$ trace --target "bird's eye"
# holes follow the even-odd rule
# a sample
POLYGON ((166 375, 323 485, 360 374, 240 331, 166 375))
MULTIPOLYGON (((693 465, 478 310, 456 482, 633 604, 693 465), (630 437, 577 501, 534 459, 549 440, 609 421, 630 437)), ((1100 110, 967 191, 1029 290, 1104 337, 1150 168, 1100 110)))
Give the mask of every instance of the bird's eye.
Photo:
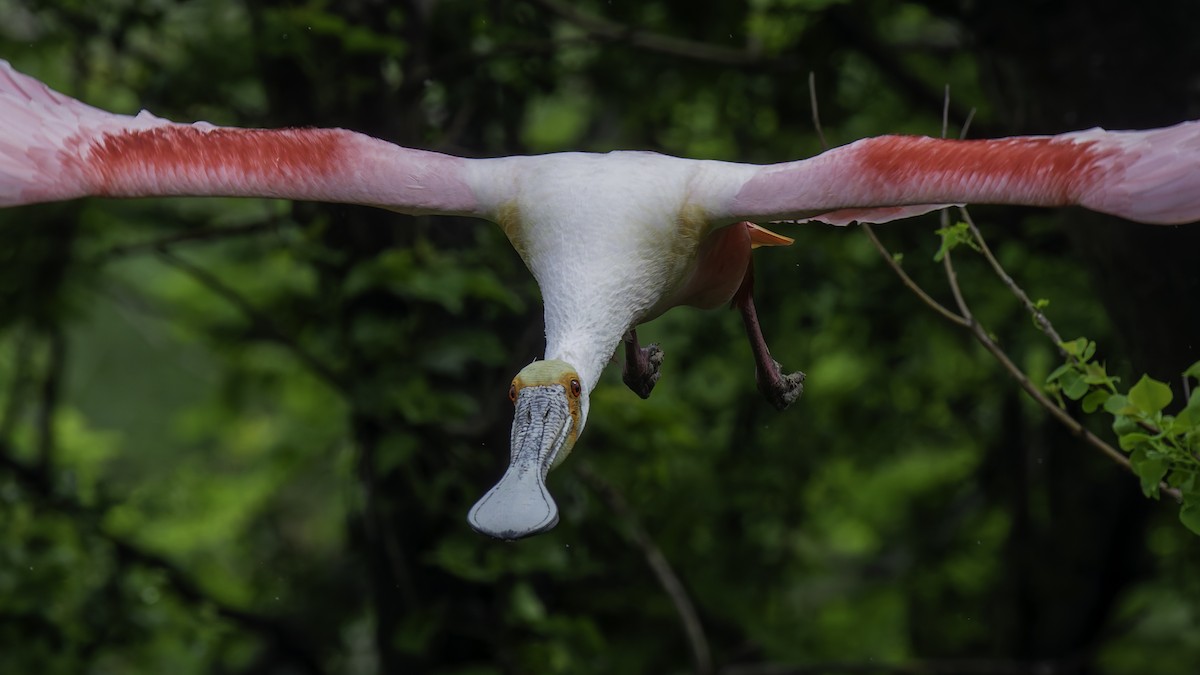
POLYGON ((517 399, 517 389, 515 384, 511 384, 508 393, 509 400, 515 403, 517 399))
POLYGON ((581 395, 581 385, 577 379, 571 379, 569 385, 570 383, 570 391, 573 397, 578 397, 581 395))

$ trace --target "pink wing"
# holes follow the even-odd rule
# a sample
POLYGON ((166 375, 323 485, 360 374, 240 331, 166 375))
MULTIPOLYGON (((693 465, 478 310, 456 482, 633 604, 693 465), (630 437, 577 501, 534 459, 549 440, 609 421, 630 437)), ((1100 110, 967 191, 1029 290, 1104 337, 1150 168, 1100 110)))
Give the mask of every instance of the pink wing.
POLYGON ((134 197, 169 195, 222 196, 254 196, 366 204, 404 212, 480 215, 480 208, 469 183, 472 160, 402 147, 343 129, 298 129, 270 130, 217 127, 205 123, 175 124, 144 111, 135 117, 109 113, 55 92, 42 83, 15 71, 6 61, 0 60, 0 207, 93 196, 134 197))
POLYGON ((1194 120, 1163 129, 1112 132, 1096 129, 1053 136, 964 141, 905 136, 887 136, 865 139, 824 153, 810 159, 761 167, 728 193, 734 195, 710 210, 722 221, 755 220, 818 220, 835 224, 853 222, 883 222, 917 215, 951 204, 979 203, 1048 206, 1075 205, 1145 223, 1176 224, 1200 220, 1200 122, 1194 120))

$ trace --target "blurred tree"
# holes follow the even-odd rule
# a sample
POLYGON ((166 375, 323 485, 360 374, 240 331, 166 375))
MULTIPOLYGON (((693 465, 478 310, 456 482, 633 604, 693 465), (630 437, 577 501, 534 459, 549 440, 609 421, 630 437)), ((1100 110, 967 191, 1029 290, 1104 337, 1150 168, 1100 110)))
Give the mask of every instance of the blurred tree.
MULTIPOLYGON (((564 518, 554 533, 511 546, 481 539, 464 525, 466 509, 500 472, 507 452, 507 379, 542 349, 537 289, 496 227, 447 219, 410 218, 363 208, 247 200, 88 201, 0 211, 0 672, 322 672, 1128 673, 1191 673, 1200 658, 1198 544, 1168 510, 1145 501, 1134 481, 1063 432, 1011 385, 988 355, 915 303, 859 232, 797 228, 798 245, 760 255, 758 295, 779 360, 809 372, 808 396, 783 416, 759 402, 736 314, 676 311, 641 332, 665 346, 669 365, 652 399, 641 403, 610 374, 595 392, 588 431, 575 457, 551 478, 564 518)), ((818 152, 804 79, 811 70, 832 141, 892 131, 937 134, 946 82, 955 124, 977 107, 973 133, 1048 133, 1087 125, 1149 127, 1200 115, 1194 12, 1181 0, 1107 14, 1085 4, 759 0, 750 3, 452 2, 42 2, 0 1, 0 55, 55 87, 103 108, 246 126, 344 126, 408 145, 475 155, 630 148, 744 161, 784 160, 818 152)), ((977 212, 1005 266, 1037 297, 1048 297, 1061 331, 1097 338, 1116 371, 1170 377, 1197 359, 1195 231, 1139 227, 1075 213, 983 208, 977 212)), ((962 259, 959 272, 977 314, 1021 366, 1043 378, 1058 356, 984 267, 962 259)), ((889 227, 884 234, 919 284, 940 290, 933 219, 889 227)))

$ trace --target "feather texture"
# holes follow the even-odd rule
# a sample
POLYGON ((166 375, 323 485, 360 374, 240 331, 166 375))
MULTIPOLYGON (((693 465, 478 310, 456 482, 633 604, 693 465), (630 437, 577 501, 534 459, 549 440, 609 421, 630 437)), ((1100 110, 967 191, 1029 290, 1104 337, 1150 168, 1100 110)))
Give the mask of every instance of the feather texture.
POLYGON ((175 124, 144 111, 136 116, 112 114, 59 94, 0 60, 0 207, 89 196, 134 197, 171 195, 254 196, 369 204, 409 213, 479 214, 479 205, 469 184, 468 160, 443 154, 405 148, 340 128, 266 130, 217 127, 206 123, 175 124))
POLYGON ((1200 220, 1200 122, 1187 122, 1167 128, 1144 131, 1108 131, 1097 129, 1052 136, 963 141, 911 136, 885 136, 861 140, 806 160, 765 166, 744 182, 731 201, 713 207, 719 217, 731 220, 813 220, 842 224, 853 221, 882 222, 908 217, 953 204, 978 203, 1048 206, 1076 205, 1146 223, 1175 224, 1200 220))

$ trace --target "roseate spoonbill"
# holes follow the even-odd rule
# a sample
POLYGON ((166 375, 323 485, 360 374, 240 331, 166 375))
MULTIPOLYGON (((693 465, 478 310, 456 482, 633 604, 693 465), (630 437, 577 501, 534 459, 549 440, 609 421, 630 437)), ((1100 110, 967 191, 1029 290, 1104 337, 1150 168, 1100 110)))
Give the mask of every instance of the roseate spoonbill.
POLYGON ((634 327, 680 304, 712 308, 732 301, 741 310, 754 351, 759 388, 776 407, 784 408, 801 393, 803 374, 783 375, 760 333, 751 294, 751 248, 791 242, 749 221, 886 222, 958 203, 995 203, 1052 206, 1076 205, 1146 223, 1173 224, 1200 220, 1200 121, 1147 131, 1112 132, 1096 129, 1053 136, 961 141, 902 136, 867 138, 804 160, 765 166, 685 159, 646 152, 576 153, 473 159, 405 148, 343 129, 259 130, 172 123, 143 111, 135 117, 108 113, 56 92, 0 61, 0 207, 92 196, 131 197, 174 195, 254 196, 367 204, 411 214, 455 214, 489 219, 501 227, 539 283, 545 303, 546 357, 519 371, 508 392, 515 406, 508 470, 468 514, 474 529, 498 538, 515 539, 547 530, 557 522, 557 508, 544 483, 547 471, 567 457, 586 424, 590 392, 618 343, 626 343, 625 382, 644 397, 656 382, 661 351, 637 346, 634 327))

